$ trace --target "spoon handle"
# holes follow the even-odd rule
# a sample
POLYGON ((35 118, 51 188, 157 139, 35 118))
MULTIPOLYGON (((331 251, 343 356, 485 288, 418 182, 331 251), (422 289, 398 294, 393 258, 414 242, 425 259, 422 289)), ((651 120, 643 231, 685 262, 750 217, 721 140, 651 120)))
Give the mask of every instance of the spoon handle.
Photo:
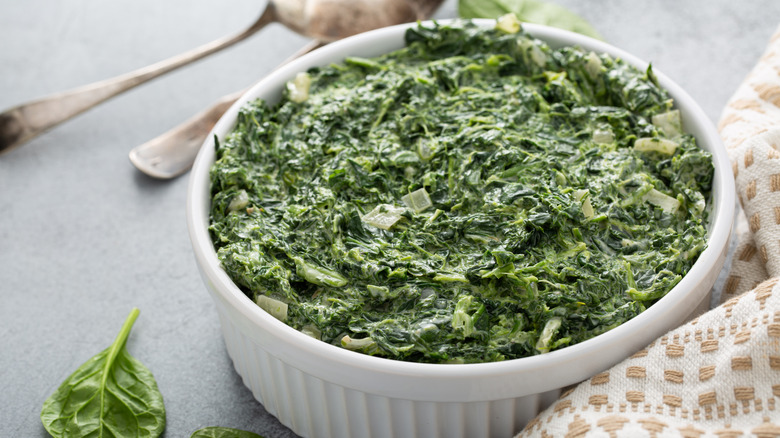
MULTIPOLYGON (((162 179, 170 179, 185 173, 192 165, 200 148, 213 127, 228 108, 242 95, 249 89, 245 89, 222 97, 208 108, 196 114, 178 126, 151 140, 132 149, 129 154, 130 160, 137 169, 152 177, 162 179)), ((326 44, 315 40, 305 46, 281 63, 280 66, 326 44)))
POLYGON ((42 133, 99 104, 112 97, 150 80, 209 55, 245 39, 276 20, 275 8, 269 6, 254 24, 239 33, 221 38, 176 56, 116 77, 86 85, 16 106, 0 113, 0 154, 12 149, 42 133))

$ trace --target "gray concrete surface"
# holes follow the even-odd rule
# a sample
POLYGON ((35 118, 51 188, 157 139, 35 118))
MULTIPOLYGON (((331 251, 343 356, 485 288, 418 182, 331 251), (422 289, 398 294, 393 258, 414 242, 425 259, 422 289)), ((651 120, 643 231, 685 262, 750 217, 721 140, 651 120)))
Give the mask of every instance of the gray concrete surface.
MULTIPOLYGON (((46 437, 39 419, 42 403, 72 371, 111 342, 132 306, 142 310, 127 348, 152 371, 167 402, 167 437, 187 437, 200 426, 221 425, 251 430, 269 438, 295 436, 257 403, 236 374, 226 354, 213 306, 197 273, 186 230, 184 211, 187 176, 165 182, 148 178, 134 169, 127 159, 128 150, 175 125, 224 94, 249 85, 307 41, 276 24, 242 44, 113 99, 0 158, 0 437, 46 437)), ((0 108, 118 74, 155 62, 249 25, 262 10, 264 1, 113 0, 29 0, 0 2, 0 108)), ((649 61, 689 91, 714 122, 734 90, 759 57, 780 19, 780 2, 773 0, 671 0, 639 2, 631 0, 557 0, 590 20, 608 41, 649 61)), ((444 18, 456 15, 456 1, 448 0, 438 16, 444 18)))

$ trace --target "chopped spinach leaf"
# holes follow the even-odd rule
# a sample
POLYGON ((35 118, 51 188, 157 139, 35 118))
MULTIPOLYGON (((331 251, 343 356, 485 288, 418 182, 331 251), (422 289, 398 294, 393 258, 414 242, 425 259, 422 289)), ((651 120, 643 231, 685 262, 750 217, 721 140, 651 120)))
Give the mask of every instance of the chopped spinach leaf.
POLYGON ((105 436, 140 437, 158 437, 164 432, 166 421, 164 402, 152 373, 143 364, 126 351, 126 342, 135 321, 140 311, 134 307, 128 316, 115 340, 110 346, 87 361, 71 374, 44 403, 40 417, 46 431, 54 437, 101 437, 105 436))
POLYGON ((522 32, 482 28, 465 21, 447 25, 417 26, 406 31, 406 48, 372 59, 355 58, 299 74, 275 106, 258 100, 241 108, 235 129, 217 145, 217 160, 212 170, 211 236, 224 269, 248 296, 285 323, 322 341, 367 354, 407 361, 458 363, 497 361, 545 353, 592 338, 638 315, 680 282, 705 247, 713 169, 709 154, 698 147, 694 138, 673 128, 681 125, 668 93, 657 85, 651 69, 640 71, 618 59, 572 47, 554 49, 522 32))

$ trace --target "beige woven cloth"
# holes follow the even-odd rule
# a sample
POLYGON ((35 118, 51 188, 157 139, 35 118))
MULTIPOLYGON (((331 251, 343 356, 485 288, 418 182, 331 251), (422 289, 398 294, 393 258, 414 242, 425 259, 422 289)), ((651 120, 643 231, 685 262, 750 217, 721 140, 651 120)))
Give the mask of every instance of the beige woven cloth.
POLYGON ((742 209, 737 220, 739 242, 718 307, 667 334, 609 370, 595 376, 564 393, 559 400, 525 427, 518 437, 687 437, 693 438, 780 437, 780 268, 780 31, 779 27, 763 56, 728 103, 718 127, 729 153, 736 181, 737 193, 742 209))

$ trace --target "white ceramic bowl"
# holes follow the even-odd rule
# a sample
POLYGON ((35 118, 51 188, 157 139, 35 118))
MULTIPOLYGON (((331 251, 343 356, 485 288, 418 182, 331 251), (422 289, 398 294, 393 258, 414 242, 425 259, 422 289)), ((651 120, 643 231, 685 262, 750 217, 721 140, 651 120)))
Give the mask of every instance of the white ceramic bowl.
MULTIPOLYGON (((734 184, 725 150, 713 125, 693 99, 661 72, 655 71, 661 86, 668 90, 682 113, 685 130, 695 135, 701 147, 713 153, 715 170, 712 218, 708 246, 687 275, 666 297, 632 320, 596 338, 547 354, 502 362, 458 365, 410 363, 363 355, 324 343, 301 333, 270 316, 244 295, 221 268, 207 231, 210 200, 209 170, 215 158, 213 135, 224 137, 233 127, 241 104, 258 97, 273 102, 279 100, 284 84, 298 72, 342 60, 346 56, 376 56, 402 47, 407 24, 369 32, 326 46, 275 71, 249 91, 224 115, 202 148, 191 172, 186 215, 198 268, 216 304, 227 348, 238 374, 265 408, 293 431, 305 437, 445 437, 512 436, 543 407, 555 399, 561 387, 579 382, 612 366, 709 305, 710 291, 725 261, 734 210, 734 184)), ((608 53, 645 70, 647 63, 610 45, 576 34, 543 26, 525 24, 526 31, 553 46, 578 45, 586 49, 608 53)), ((494 26, 494 20, 477 21, 482 26, 494 26)))

